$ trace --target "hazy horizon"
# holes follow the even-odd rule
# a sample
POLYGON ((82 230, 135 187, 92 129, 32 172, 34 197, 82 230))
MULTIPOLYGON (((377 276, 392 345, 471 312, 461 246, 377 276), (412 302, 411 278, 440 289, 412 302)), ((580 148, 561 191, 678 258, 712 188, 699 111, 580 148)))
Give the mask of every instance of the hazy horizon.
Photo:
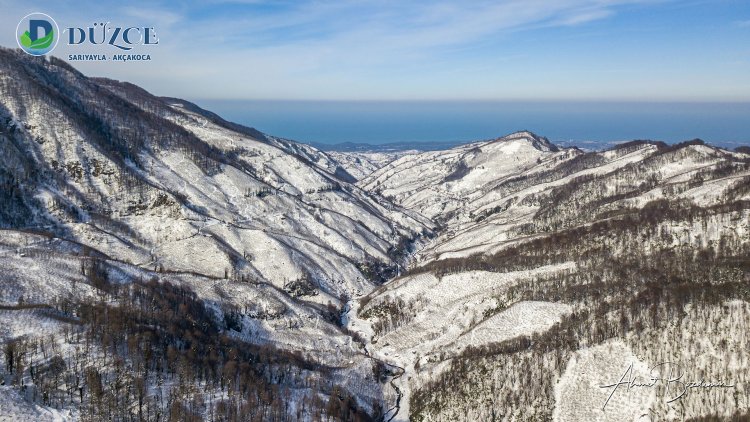
POLYGON ((218 114, 227 120, 253 127, 266 133, 306 143, 335 144, 348 142, 374 144, 403 143, 459 143, 493 138, 520 130, 530 130, 555 142, 594 148, 601 145, 638 139, 650 139, 671 143, 698 138, 712 144, 727 147, 750 145, 750 103, 682 102, 544 101, 386 101, 232 100, 195 100, 196 104, 218 114))
MULTIPOLYGON (((750 20, 747 0, 697 1, 661 0, 480 0, 468 6, 460 1, 408 2, 309 0, 282 2, 267 0, 169 1, 133 1, 124 6, 113 0, 47 3, 0 1, 0 24, 10 30, 0 32, 0 45, 17 46, 14 30, 22 17, 31 12, 46 12, 63 28, 107 21, 118 26, 153 27, 160 44, 137 47, 131 52, 150 53, 150 62, 69 61, 86 75, 113 78, 133 83, 155 94, 194 101, 232 121, 249 125, 271 134, 310 143, 466 142, 500 136, 521 129, 529 129, 558 143, 595 144, 644 138, 673 142, 696 138, 727 146, 750 143, 750 20)), ((72 53, 120 53, 114 46, 60 43, 52 54, 66 61, 72 53)))

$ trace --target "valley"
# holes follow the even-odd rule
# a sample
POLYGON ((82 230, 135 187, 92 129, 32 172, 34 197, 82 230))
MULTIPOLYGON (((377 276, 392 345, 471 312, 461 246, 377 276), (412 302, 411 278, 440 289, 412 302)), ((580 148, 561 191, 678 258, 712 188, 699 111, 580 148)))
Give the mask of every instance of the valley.
POLYGON ((0 47, 0 342, 5 360, 0 371, 0 420, 360 421, 559 420, 722 420, 749 415, 750 307, 750 155, 744 150, 729 151, 695 140, 672 145, 651 141, 632 141, 598 152, 558 146, 529 130, 437 151, 327 152, 228 121, 185 100, 155 96, 128 82, 88 77, 58 59, 35 58, 0 47), (615 381, 630 363, 643 378, 664 361, 680 367, 690 379, 723 380, 732 387, 700 390, 672 403, 661 390, 617 395, 608 402, 604 384, 615 381))

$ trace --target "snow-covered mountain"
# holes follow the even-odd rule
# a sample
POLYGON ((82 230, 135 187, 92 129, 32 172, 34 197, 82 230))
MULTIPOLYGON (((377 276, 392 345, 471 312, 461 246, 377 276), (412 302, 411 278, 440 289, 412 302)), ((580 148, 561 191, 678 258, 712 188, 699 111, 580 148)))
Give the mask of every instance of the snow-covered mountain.
POLYGON ((427 152, 403 157, 379 169, 360 182, 363 188, 393 200, 428 217, 445 221, 450 220, 453 214, 464 209, 471 202, 479 198, 509 177, 529 172, 546 160, 546 165, 550 165, 557 161, 571 158, 581 152, 574 149, 561 151, 544 138, 540 138, 528 132, 520 132, 497 140, 469 144, 448 150, 427 152))
POLYGON ((435 237, 415 254, 412 269, 356 302, 349 318, 371 342, 372 354, 405 370, 396 383, 404 397, 397 420, 634 420, 645 414, 652 420, 681 420, 715 415, 719 420, 745 414, 748 397, 750 307, 747 286, 750 274, 750 155, 719 149, 694 141, 672 146, 651 142, 631 142, 606 151, 585 153, 575 148, 560 149, 530 132, 519 132, 496 140, 402 157, 361 180, 360 187, 433 219, 440 226, 435 237), (677 403, 667 403, 673 392, 641 391, 631 397, 624 393, 605 406, 609 391, 598 386, 616 382, 631 362, 636 364, 638 376, 648 377, 653 366, 672 361, 672 368, 694 381, 723 381, 736 387, 698 393, 677 403))
POLYGON ((348 182, 354 181, 332 158, 314 148, 269 136, 229 123, 184 101, 157 98, 130 84, 87 78, 57 62, 33 61, 4 49, 2 81, 4 131, 3 168, 24 193, 16 207, 6 207, 5 226, 32 228, 53 225, 58 232, 109 255, 142 267, 272 283, 280 289, 294 282, 308 289, 307 300, 323 303, 366 290, 372 285, 357 267, 371 261, 391 266, 397 253, 393 248, 402 238, 413 238, 430 228, 428 219, 381 204, 348 182))
MULTIPOLYGON (((48 327, 59 336, 68 327, 57 318, 60 312, 77 323, 84 323, 80 303, 100 300, 104 294, 112 301, 127 301, 129 296, 106 291, 109 284, 130 284, 154 279, 194 293, 238 341, 289 353, 303 353, 306 360, 296 366, 324 366, 327 370, 305 368, 326 387, 269 381, 325 404, 335 385, 354 400, 341 409, 364 409, 364 416, 376 414, 375 407, 388 402, 372 374, 373 362, 340 327, 339 313, 349 299, 369 292, 402 263, 412 242, 432 229, 430 219, 376 199, 351 183, 355 179, 325 153, 305 145, 265 135, 253 129, 234 124, 183 100, 156 97, 131 84, 84 76, 60 60, 30 57, 20 52, 0 49, 0 178, 2 185, 0 214, 3 317, 12 321, 6 339, 32 338, 38 327, 48 327), (70 307, 60 310, 62 300, 70 307), (27 317, 32 324, 20 324, 27 317)), ((65 398, 45 398, 47 408, 73 408, 65 398)), ((63 357, 79 344, 55 337, 63 357)), ((96 361, 87 362, 111 381, 110 368, 96 361)), ((303 401, 279 396, 276 402, 299 404, 303 401)), ((301 415, 316 412, 315 402, 306 410, 291 410, 301 415)), ((24 389, 26 398, 43 394, 24 389)), ((98 407, 82 415, 101 415, 98 407)), ((2 375, 10 385, 12 370, 2 375)), ((17 383, 30 383, 20 373, 17 383)), ((184 347, 184 341, 176 341, 175 348, 184 347)), ((83 377, 82 371, 69 376, 83 377)))
POLYGON ((646 415, 653 420, 747 417, 750 308, 750 156, 691 141, 675 146, 639 140, 597 153, 559 147, 528 131, 439 151, 327 152, 232 123, 183 99, 157 97, 129 83, 86 77, 65 63, 0 48, 0 340, 5 360, 0 372, 0 416, 18 420, 633 420, 646 415), (615 394, 605 406, 608 390, 599 387, 618 380, 631 362, 636 375, 647 377, 652 366, 666 361, 682 366, 687 380, 724 381, 728 386, 700 389, 675 402, 667 402, 669 390, 615 394))

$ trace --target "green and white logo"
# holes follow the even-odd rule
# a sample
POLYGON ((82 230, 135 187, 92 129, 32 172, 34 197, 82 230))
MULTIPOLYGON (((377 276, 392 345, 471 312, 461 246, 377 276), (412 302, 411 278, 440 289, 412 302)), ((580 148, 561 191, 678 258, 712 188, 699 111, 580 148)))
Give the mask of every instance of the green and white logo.
POLYGON ((22 18, 17 27, 16 34, 17 40, 19 47, 29 54, 36 56, 45 55, 49 53, 56 47, 59 40, 59 29, 57 23, 50 16, 43 13, 32 13, 22 18))

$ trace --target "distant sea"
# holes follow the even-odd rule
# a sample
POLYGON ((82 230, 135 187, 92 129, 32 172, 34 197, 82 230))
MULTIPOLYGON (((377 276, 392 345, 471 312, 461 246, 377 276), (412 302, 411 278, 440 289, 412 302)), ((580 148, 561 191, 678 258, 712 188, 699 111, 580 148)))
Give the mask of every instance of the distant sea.
POLYGON ((578 146, 587 149, 599 149, 615 143, 637 139, 649 139, 672 143, 699 138, 709 143, 729 148, 750 144, 750 103, 647 103, 625 102, 512 102, 466 101, 251 101, 203 100, 195 103, 229 120, 249 126, 272 135, 318 145, 357 143, 378 145, 396 143, 400 145, 421 144, 449 145, 494 138, 519 130, 529 130, 558 144, 578 146))

